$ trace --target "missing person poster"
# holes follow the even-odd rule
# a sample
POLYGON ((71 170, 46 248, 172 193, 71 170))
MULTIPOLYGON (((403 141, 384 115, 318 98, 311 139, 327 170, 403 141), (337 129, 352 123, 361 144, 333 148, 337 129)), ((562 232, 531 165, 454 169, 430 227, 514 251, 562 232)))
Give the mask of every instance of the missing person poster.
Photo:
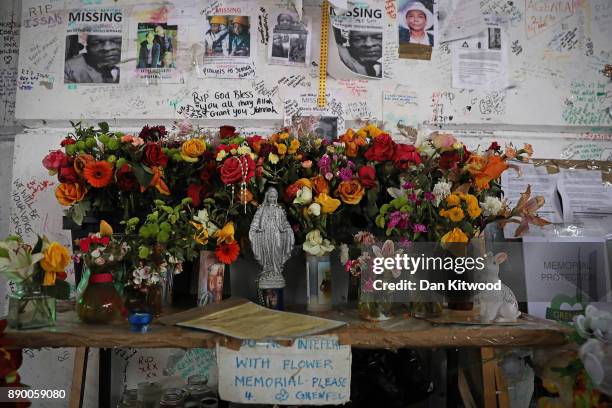
POLYGON ((310 62, 310 49, 311 33, 310 19, 304 15, 302 22, 296 13, 282 10, 272 14, 273 29, 272 27, 272 41, 269 42, 268 51, 268 60, 270 64, 296 66, 307 66, 310 62))
POLYGON ((183 82, 181 71, 177 65, 178 39, 179 25, 167 23, 167 13, 158 7, 143 7, 134 9, 132 14, 130 32, 134 37, 130 44, 130 53, 133 57, 134 64, 132 68, 135 79, 149 83, 179 83, 183 82))
POLYGON ((336 79, 381 79, 383 75, 383 38, 385 11, 384 13, 384 4, 381 0, 369 0, 365 2, 349 2, 349 9, 344 11, 330 6, 330 21, 328 63, 328 74, 336 79))
POLYGON ((432 0, 399 0, 397 17, 399 41, 399 58, 408 59, 431 60, 432 50, 436 43, 437 17, 437 12, 434 7, 435 5, 432 0))
POLYGON ((83 8, 69 10, 65 46, 64 83, 71 84, 77 83, 82 84, 116 84, 120 82, 121 70, 120 63, 122 55, 123 12, 121 8, 113 7, 106 8, 83 8))
POLYGON ((254 62, 256 55, 256 35, 253 5, 248 2, 242 2, 238 3, 232 2, 230 6, 222 3, 203 16, 203 47, 204 51, 198 69, 199 76, 205 78, 226 78, 235 79, 254 78, 255 74, 254 62))

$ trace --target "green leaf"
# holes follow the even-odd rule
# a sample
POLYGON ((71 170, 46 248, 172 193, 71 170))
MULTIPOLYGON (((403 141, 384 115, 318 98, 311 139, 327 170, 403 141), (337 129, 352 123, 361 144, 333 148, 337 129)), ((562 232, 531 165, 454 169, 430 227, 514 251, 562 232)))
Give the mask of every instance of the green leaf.
POLYGON ((132 165, 132 169, 136 178, 141 186, 145 187, 149 186, 153 177, 150 173, 146 172, 144 168, 141 164, 135 163, 132 165))
POLYGON ((105 133, 109 132, 109 126, 107 122, 100 122, 99 124, 98 122, 99 129, 100 127, 101 132, 105 133))
POLYGON ((82 201, 73 205, 68 211, 71 216, 72 220, 78 225, 82 225, 83 220, 87 212, 90 210, 91 204, 89 201, 82 201))

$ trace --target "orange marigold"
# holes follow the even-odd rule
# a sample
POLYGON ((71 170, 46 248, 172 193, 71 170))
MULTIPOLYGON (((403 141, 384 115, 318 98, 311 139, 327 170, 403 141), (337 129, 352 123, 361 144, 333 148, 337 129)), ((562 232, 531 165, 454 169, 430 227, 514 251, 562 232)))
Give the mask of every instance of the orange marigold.
POLYGON ((94 161, 86 164, 84 169, 83 174, 88 183, 94 187, 99 188, 105 187, 109 184, 112 179, 113 173, 113 168, 111 163, 104 161, 94 161))

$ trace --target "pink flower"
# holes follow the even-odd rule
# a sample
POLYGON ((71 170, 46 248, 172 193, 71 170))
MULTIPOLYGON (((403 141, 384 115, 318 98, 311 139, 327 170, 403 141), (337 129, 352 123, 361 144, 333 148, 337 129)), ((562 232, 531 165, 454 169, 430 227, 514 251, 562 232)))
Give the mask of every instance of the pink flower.
POLYGON ((441 133, 437 133, 431 140, 434 147, 439 150, 444 151, 453 149, 453 145, 457 142, 456 138, 451 134, 441 133))
POLYGON ((408 181, 402 185, 402 188, 405 190, 413 189, 416 186, 413 183, 408 181))
POLYGON ((354 235, 354 241, 359 244, 366 246, 370 246, 374 244, 375 242, 375 238, 373 234, 367 231, 361 231, 354 235))
POLYGON ((325 154, 318 160, 317 164, 320 169, 324 168, 327 169, 329 168, 331 164, 331 160, 329 156, 330 155, 325 154))
POLYGON ((418 198, 417 200, 417 195, 414 193, 412 193, 408 195, 408 200, 412 202, 417 202, 418 198))
POLYGON ((133 146, 136 147, 140 146, 144 144, 144 140, 141 138, 137 136, 129 135, 125 135, 121 137, 121 142, 125 143, 129 143, 133 146))
POLYGON ((60 150, 56 150, 51 152, 45 156, 42 162, 43 165, 47 170, 55 172, 59 171, 61 167, 66 167, 68 163, 68 157, 65 153, 60 150))
POLYGON ((427 228, 425 225, 421 224, 414 224, 413 227, 413 231, 416 233, 423 233, 427 232, 427 228))
POLYGON ((324 177, 329 181, 331 181, 333 178, 333 174, 331 172, 327 172, 324 177))
POLYGON ((435 200, 435 195, 433 193, 429 192, 425 192, 424 195, 425 200, 431 201, 435 200))
POLYGON ((374 281, 370 276, 363 284, 362 291, 365 293, 370 293, 374 290, 373 285, 374 281))
POLYGON ((339 170, 339 178, 343 181, 348 181, 352 179, 353 175, 353 171, 349 168, 343 168, 339 170))
POLYGON ((396 227, 400 229, 404 229, 408 228, 409 224, 409 218, 407 213, 403 213, 399 211, 395 211, 390 214, 390 218, 387 224, 387 228, 394 228, 396 227))
POLYGON ((313 163, 312 162, 311 160, 306 160, 301 163, 302 168, 309 169, 311 168, 313 163))
POLYGON ((193 132, 194 129, 192 124, 189 120, 185 119, 174 123, 178 131, 178 135, 180 136, 184 136, 189 134, 193 132))

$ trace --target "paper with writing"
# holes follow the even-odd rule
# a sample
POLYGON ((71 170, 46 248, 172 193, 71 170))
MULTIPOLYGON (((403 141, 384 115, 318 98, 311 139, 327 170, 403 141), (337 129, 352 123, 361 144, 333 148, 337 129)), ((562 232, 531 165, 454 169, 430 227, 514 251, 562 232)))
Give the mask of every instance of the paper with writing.
POLYGON ((480 7, 481 0, 452 0, 447 3, 446 7, 441 14, 445 16, 443 20, 440 16, 440 42, 452 41, 473 36, 485 30, 486 26, 484 20, 480 7))
POLYGON ((338 344, 337 338, 330 336, 298 338, 291 347, 284 347, 272 342, 245 341, 238 352, 221 346, 217 347, 219 374, 219 392, 222 400, 244 403, 330 405, 340 404, 348 402, 350 395, 351 347, 338 344))
POLYGON ((564 222, 569 223, 580 223, 586 226, 603 230, 609 232, 612 228, 612 187, 603 183, 602 178, 602 172, 598 170, 561 169, 558 185, 559 192, 563 203, 564 222))

